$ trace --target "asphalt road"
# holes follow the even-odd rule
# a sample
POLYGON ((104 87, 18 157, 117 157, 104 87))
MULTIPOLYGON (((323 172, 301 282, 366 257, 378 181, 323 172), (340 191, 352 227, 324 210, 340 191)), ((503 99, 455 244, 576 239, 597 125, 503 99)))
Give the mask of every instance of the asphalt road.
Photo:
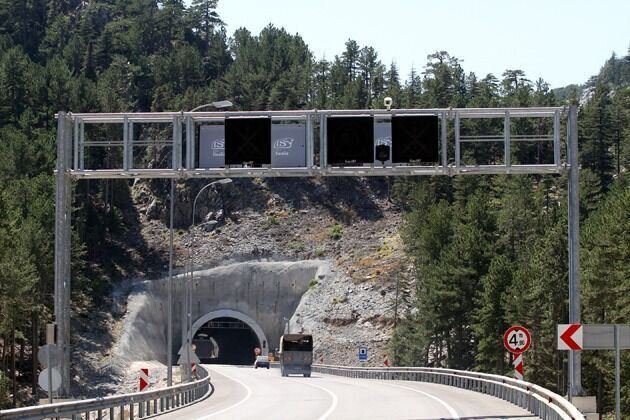
POLYGON ((321 420, 328 419, 415 419, 530 419, 536 418, 524 410, 502 400, 470 391, 442 385, 404 381, 387 381, 346 378, 313 373, 311 378, 295 377, 281 377, 279 369, 254 369, 249 366, 206 365, 216 390, 208 399, 159 417, 169 419, 225 420, 244 419, 288 419, 292 420, 305 419, 321 420))

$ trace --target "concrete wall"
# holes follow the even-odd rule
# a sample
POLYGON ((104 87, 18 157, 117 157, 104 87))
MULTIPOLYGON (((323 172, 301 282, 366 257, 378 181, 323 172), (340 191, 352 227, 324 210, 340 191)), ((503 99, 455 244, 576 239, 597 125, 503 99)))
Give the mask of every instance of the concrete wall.
MULTIPOLYGON (((270 349, 276 348, 285 326, 284 318, 291 318, 310 282, 314 278, 322 279, 329 274, 328 262, 316 260, 294 262, 251 262, 237 263, 206 270, 195 272, 192 287, 193 304, 192 313, 192 324, 210 312, 222 310, 236 311, 254 320, 263 331, 270 349)), ((128 360, 155 360, 166 361, 168 279, 145 281, 136 284, 128 299, 127 311, 121 336, 116 349, 118 355, 128 360)), ((173 307, 173 351, 175 354, 182 344, 182 296, 184 275, 174 276, 173 307)))

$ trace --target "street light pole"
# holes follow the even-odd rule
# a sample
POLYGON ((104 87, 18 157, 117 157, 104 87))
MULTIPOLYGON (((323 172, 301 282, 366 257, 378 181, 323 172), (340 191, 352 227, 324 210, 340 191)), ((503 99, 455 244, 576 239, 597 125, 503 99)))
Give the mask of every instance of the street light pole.
POLYGON ((173 215, 174 207, 175 185, 175 180, 171 177, 170 206, 169 242, 169 267, 168 292, 167 333, 167 386, 172 386, 172 334, 173 330, 172 323, 173 285, 173 215))
MULTIPOLYGON (((186 308, 185 312, 186 332, 186 343, 187 359, 189 364, 191 359, 192 333, 192 286, 194 275, 193 252, 192 248, 196 238, 194 230, 195 225, 196 203, 202 192, 214 185, 223 185, 231 183, 233 182, 230 178, 225 178, 214 181, 207 184, 199 190, 193 202, 192 213, 192 220, 190 229, 192 236, 190 245, 189 260, 189 269, 190 275, 186 281, 185 300, 185 304, 186 308)), ((187 381, 191 380, 192 373, 189 365, 186 368, 187 381)))
POLYGON ((221 100, 223 101, 218 101, 198 106, 191 110, 190 112, 195 112, 201 109, 208 107, 213 107, 218 109, 232 107, 233 105, 232 101, 226 100, 221 100))
MULTIPOLYGON (((167 377, 167 382, 168 386, 172 386, 172 299, 173 289, 172 278, 173 256, 173 212, 174 180, 171 180, 170 238, 169 249, 169 273, 168 296, 167 361, 168 366, 167 377)), ((193 270, 191 261, 192 251, 189 257, 190 269, 190 279, 185 279, 182 296, 182 345, 187 344, 187 352, 188 360, 184 369, 187 375, 187 379, 191 381, 190 351, 191 339, 190 335, 191 325, 192 297, 190 283, 192 283, 193 270)), ((231 107, 234 104, 228 100, 221 100, 201 105, 192 109, 190 112, 195 112, 206 107, 213 107, 218 109, 231 107)), ((231 179, 216 181, 207 185, 198 193, 193 206, 193 212, 191 228, 194 228, 194 223, 195 205, 200 192, 209 186, 216 183, 226 183, 231 182, 231 179)))

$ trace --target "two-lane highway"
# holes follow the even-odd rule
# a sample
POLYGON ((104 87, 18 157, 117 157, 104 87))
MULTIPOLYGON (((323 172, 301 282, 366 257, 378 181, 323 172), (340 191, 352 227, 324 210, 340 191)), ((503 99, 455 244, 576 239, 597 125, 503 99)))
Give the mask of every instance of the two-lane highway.
POLYGON ((278 369, 254 369, 249 366, 206 365, 216 390, 211 397, 192 406, 172 412, 160 417, 170 419, 227 419, 311 419, 315 420, 334 419, 482 419, 486 418, 503 419, 519 419, 536 418, 522 409, 502 400, 470 391, 442 385, 405 381, 387 381, 345 378, 314 373, 311 378, 295 377, 282 377, 278 369))

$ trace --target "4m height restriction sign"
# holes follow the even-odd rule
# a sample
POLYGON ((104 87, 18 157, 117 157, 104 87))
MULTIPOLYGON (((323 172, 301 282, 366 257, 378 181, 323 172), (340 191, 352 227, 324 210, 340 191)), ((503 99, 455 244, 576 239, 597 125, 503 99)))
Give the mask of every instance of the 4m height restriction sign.
POLYGON ((523 353, 531 346, 531 336, 528 330, 521 326, 511 326, 505 333, 503 337, 503 342, 506 349, 513 355, 514 375, 515 379, 524 380, 523 353))
POLYGON ((528 330, 521 326, 511 326, 505 333, 503 337, 503 342, 506 349, 510 352, 514 354, 520 354, 526 351, 530 347, 531 343, 531 336, 528 330))

